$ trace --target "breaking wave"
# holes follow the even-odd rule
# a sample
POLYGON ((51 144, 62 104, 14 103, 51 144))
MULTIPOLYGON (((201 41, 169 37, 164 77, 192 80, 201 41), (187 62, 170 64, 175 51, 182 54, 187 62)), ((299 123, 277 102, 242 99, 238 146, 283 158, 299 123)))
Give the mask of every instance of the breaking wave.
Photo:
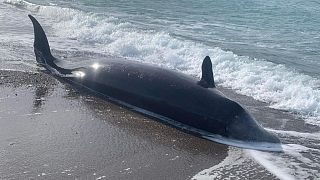
POLYGON ((5 0, 6 3, 27 9, 38 16, 44 17, 45 21, 49 21, 54 29, 54 34, 61 38, 75 39, 84 44, 94 45, 101 52, 114 56, 124 57, 128 59, 146 62, 169 68, 178 70, 184 73, 194 76, 199 77, 201 72, 201 63, 204 57, 208 54, 212 59, 215 79, 218 84, 224 87, 231 88, 244 95, 250 96, 257 100, 263 101, 269 103, 272 108, 291 111, 312 120, 308 121, 319 125, 320 113, 320 83, 319 79, 300 73, 283 65, 274 63, 261 59, 256 59, 244 56, 240 56, 230 51, 223 50, 218 47, 211 47, 202 43, 198 43, 183 39, 178 39, 163 31, 147 30, 143 30, 133 23, 125 22, 120 18, 116 16, 105 14, 97 14, 69 8, 65 8, 53 5, 47 6, 38 5, 22 0, 5 0))

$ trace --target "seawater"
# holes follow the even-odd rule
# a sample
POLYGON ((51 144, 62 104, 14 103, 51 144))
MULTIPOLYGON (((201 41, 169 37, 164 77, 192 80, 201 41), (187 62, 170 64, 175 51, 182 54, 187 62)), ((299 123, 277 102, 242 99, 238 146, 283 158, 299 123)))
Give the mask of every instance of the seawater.
MULTIPOLYGON (((0 9, 0 17, 6 13, 12 14, 13 18, 8 20, 8 26, 0 29, 5 35, 0 35, 1 64, 11 69, 17 69, 21 64, 32 67, 36 64, 30 54, 22 50, 16 55, 14 50, 24 47, 23 43, 32 45, 32 33, 29 20, 21 21, 20 15, 30 13, 35 15, 44 26, 53 50, 65 54, 76 52, 100 53, 118 57, 123 57, 129 60, 140 61, 176 70, 199 78, 201 74, 201 63, 204 57, 209 55, 213 62, 213 67, 216 83, 220 86, 233 89, 238 93, 252 97, 257 100, 265 102, 272 108, 291 112, 307 123, 319 129, 320 123, 320 21, 320 3, 316 1, 283 0, 275 1, 250 0, 210 1, 201 0, 197 1, 186 0, 180 1, 145 1, 141 0, 127 1, 106 0, 92 1, 87 0, 71 1, 53 0, 49 1, 29 0, 3 0, 0 9), (5 7, 14 5, 15 10, 5 7)), ((307 142, 302 146, 298 144, 284 144, 285 153, 281 155, 273 153, 264 153, 252 151, 240 152, 231 148, 229 157, 244 157, 251 156, 259 162, 267 163, 278 168, 269 170, 282 179, 295 177, 300 178, 318 177, 320 168, 317 164, 317 159, 315 154, 319 154, 319 132, 312 133, 291 131, 279 128, 270 130, 280 135, 284 142, 295 139, 307 142), (276 170, 284 168, 281 172, 276 170)), ((209 168, 211 173, 215 169, 209 168)), ((210 173, 205 177, 210 178, 210 173)))
POLYGON ((116 56, 121 56, 130 59, 152 63, 169 68, 176 69, 188 74, 199 77, 201 73, 199 68, 202 60, 206 55, 210 55, 213 61, 215 78, 218 84, 230 88, 235 89, 238 93, 254 97, 255 99, 270 103, 271 108, 287 110, 309 117, 316 124, 320 116, 320 50, 320 37, 318 33, 320 14, 317 10, 319 4, 315 2, 285 1, 281 2, 275 1, 213 1, 98 1, 27 1, 7 0, 8 3, 17 4, 46 18, 54 29, 54 33, 60 37, 74 39, 104 53, 116 56))

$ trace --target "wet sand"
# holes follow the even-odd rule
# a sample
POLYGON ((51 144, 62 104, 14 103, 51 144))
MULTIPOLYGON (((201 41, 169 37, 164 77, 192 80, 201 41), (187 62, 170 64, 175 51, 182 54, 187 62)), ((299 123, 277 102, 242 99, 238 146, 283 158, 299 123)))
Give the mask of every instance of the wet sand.
MULTIPOLYGON (((44 72, 33 73, 14 71, 0 71, 0 179, 131 179, 189 179, 204 169, 209 168, 222 162, 228 155, 229 147, 194 136, 129 110, 97 97, 90 93, 75 89, 66 83, 62 83, 44 72)), ((273 175, 253 161, 236 167, 229 172, 222 173, 221 179, 235 174, 243 179, 276 179, 273 175), (246 176, 248 171, 241 169, 250 169, 250 176, 246 176)), ((232 96, 232 92, 224 91, 228 96, 232 96)), ((244 98, 243 103, 248 102, 248 98, 244 98)), ((240 100, 243 96, 234 96, 240 100)), ((254 114, 254 108, 249 107, 254 114)))

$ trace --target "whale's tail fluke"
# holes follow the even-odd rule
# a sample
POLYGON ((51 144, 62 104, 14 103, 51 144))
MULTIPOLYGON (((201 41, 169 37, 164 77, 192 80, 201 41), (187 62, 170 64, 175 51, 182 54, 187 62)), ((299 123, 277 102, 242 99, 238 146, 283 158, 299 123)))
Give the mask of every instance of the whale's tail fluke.
POLYGON ((54 59, 54 58, 51 54, 51 53, 48 41, 45 33, 43 29, 39 23, 32 15, 28 15, 31 20, 33 24, 34 30, 34 50, 36 57, 37 62, 41 64, 49 64, 49 61, 53 61, 54 59))
POLYGON ((54 62, 57 59, 53 57, 51 53, 49 44, 45 33, 39 22, 31 15, 28 15, 31 20, 33 24, 34 30, 34 51, 36 58, 37 62, 41 65, 50 70, 53 68, 54 69, 60 73, 65 74, 71 74, 72 72, 72 70, 62 68, 57 66, 54 62))

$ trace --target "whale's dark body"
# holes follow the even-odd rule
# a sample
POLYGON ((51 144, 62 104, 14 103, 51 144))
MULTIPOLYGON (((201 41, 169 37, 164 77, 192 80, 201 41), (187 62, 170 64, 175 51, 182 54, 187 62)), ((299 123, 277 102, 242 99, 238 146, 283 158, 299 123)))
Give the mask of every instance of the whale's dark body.
POLYGON ((202 79, 199 81, 194 78, 175 71, 141 63, 124 60, 106 60, 97 65, 82 67, 75 69, 67 69, 60 67, 55 64, 56 59, 51 54, 48 42, 45 34, 42 28, 35 18, 30 15, 29 16, 33 23, 35 35, 34 48, 37 61, 52 72, 56 71, 59 77, 69 82, 92 90, 131 107, 136 107, 160 116, 168 118, 200 130, 220 135, 227 138, 250 142, 256 142, 279 143, 279 139, 262 128, 246 110, 238 103, 229 99, 216 89, 214 84, 211 61, 208 55, 204 60, 202 67, 202 79))

